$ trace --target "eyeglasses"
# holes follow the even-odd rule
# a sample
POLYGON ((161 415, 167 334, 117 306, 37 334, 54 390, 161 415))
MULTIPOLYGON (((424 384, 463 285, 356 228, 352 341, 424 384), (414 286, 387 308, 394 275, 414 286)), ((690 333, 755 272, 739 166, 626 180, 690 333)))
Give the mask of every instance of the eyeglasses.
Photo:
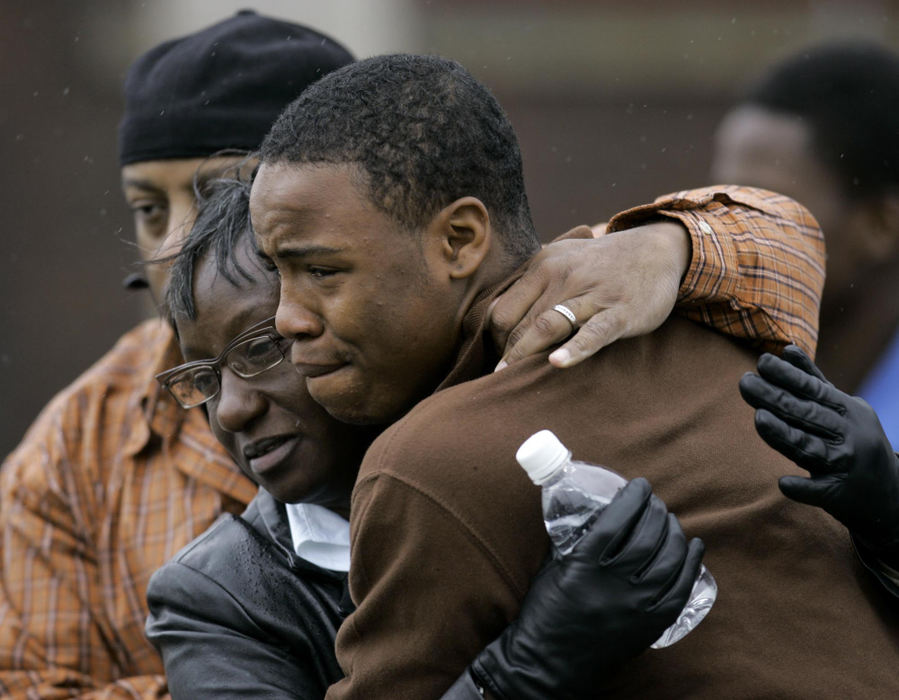
POLYGON ((217 358, 186 363, 156 375, 156 379, 175 399, 185 409, 201 405, 213 398, 219 393, 221 386, 221 368, 223 364, 240 377, 247 379, 254 377, 280 364, 285 356, 285 350, 290 341, 279 335, 274 327, 274 316, 247 330, 232 340, 217 358))

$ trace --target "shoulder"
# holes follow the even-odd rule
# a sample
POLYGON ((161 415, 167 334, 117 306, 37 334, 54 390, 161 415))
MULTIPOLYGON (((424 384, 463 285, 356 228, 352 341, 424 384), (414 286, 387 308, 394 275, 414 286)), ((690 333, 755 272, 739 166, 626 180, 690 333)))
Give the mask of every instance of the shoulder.
POLYGON ((657 404, 659 395, 688 387, 717 387, 739 400, 735 381, 754 365, 756 353, 727 337, 684 318, 671 317, 662 327, 650 334, 617 342, 578 366, 562 370, 551 367, 544 354, 518 362, 512 366, 442 390, 423 400, 379 436, 365 456, 360 480, 374 473, 402 478, 423 470, 432 475, 443 461, 455 464, 467 460, 501 459, 508 463, 520 443, 541 428, 571 423, 592 426, 590 415, 596 411, 614 416, 622 407, 633 406, 639 411, 643 403, 657 404))
POLYGON ((153 363, 170 350, 173 342, 171 330, 159 319, 144 322, 121 337, 111 349, 71 384, 60 392, 46 405, 27 431, 20 443, 4 462, 3 475, 20 483, 28 480, 29 474, 41 481, 48 479, 49 469, 64 462, 79 462, 81 448, 99 450, 101 444, 107 446, 126 442, 130 436, 127 431, 110 429, 110 422, 116 416, 142 415, 142 400, 153 377, 153 363))
POLYGON ((176 617, 188 617, 194 620, 217 621, 228 628, 244 630, 248 634, 303 643, 316 634, 327 634, 331 640, 341 619, 339 604, 343 589, 342 579, 322 577, 302 566, 294 566, 273 542, 240 517, 225 513, 204 533, 177 553, 175 557, 154 573, 148 585, 147 598, 155 624, 170 617, 172 610, 180 611, 176 617))
POLYGON ((174 346, 174 335, 167 323, 160 319, 150 319, 140 324, 120 337, 113 347, 73 382, 61 395, 85 389, 90 386, 98 384, 132 386, 136 383, 142 385, 153 378, 158 365, 171 353, 174 346))
POLYGON ((171 607, 192 609, 197 617, 217 617, 228 614, 227 608, 253 609, 255 597, 262 593, 259 583, 276 585, 284 580, 283 571, 286 564, 274 557, 271 549, 251 526, 239 517, 225 513, 210 528, 179 551, 173 558, 154 573, 148 585, 147 596, 151 608, 171 607))
POLYGON ((255 526, 241 517, 225 512, 204 532, 185 546, 170 560, 169 564, 191 569, 209 576, 217 580, 239 580, 241 573, 234 569, 242 569, 244 573, 264 568, 275 553, 272 549, 272 545, 255 526))
MULTIPOLYGON (((516 363, 506 369, 445 389, 425 399, 379 437, 365 455, 358 479, 354 504, 361 493, 368 498, 396 493, 398 499, 415 496, 454 508, 462 505, 473 512, 532 503, 536 491, 515 460, 516 449, 531 435, 544 428, 555 431, 570 448, 580 447, 582 459, 626 452, 627 442, 649 433, 648 420, 654 419, 661 435, 676 433, 688 414, 700 415, 727 407, 727 416, 742 421, 750 412, 740 399, 736 384, 743 373, 753 368, 754 354, 725 337, 684 319, 673 318, 652 334, 618 342, 577 366, 562 370, 551 367, 543 355, 516 363)), ((749 435, 753 423, 747 418, 743 434, 749 435)))

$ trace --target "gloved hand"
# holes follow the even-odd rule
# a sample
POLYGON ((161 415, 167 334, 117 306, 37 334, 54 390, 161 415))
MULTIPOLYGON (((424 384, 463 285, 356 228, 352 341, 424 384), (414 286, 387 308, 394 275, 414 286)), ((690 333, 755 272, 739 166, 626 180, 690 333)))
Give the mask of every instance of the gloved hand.
POLYGON ((756 409, 755 422, 758 433, 767 443, 810 473, 810 477, 784 476, 779 481, 780 491, 793 500, 822 508, 849 528, 853 535, 874 552, 895 553, 899 545, 899 462, 872 408, 863 400, 836 389, 798 347, 790 345, 783 352, 781 359, 766 353, 758 361, 759 376, 747 372, 740 380, 740 390, 744 399, 756 409))
POLYGON ((688 600, 705 549, 697 538, 688 543, 676 518, 668 513, 665 504, 653 494, 647 480, 640 478, 632 480, 600 514, 570 555, 548 562, 534 580, 516 620, 478 655, 469 668, 476 682, 497 697, 518 700, 595 696, 598 687, 627 660, 642 652, 673 624, 688 600))

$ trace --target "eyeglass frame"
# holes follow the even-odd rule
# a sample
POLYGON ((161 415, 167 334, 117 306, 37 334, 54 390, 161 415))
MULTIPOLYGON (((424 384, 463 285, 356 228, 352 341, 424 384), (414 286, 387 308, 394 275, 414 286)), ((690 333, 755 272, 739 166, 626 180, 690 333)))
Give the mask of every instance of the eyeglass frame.
POLYGON ((285 349, 282 344, 289 342, 275 330, 275 315, 245 330, 232 340, 228 344, 216 358, 188 362, 156 374, 155 379, 175 400, 182 408, 187 409, 203 405, 212 399, 220 393, 222 380, 221 367, 230 352, 243 343, 267 336, 273 340, 281 356, 277 362, 261 370, 247 374, 241 373, 231 368, 241 378, 248 379, 259 375, 279 365, 285 358, 285 349), (176 377, 189 370, 204 367, 211 369, 217 378, 219 386, 216 392, 195 403, 186 404, 175 393, 171 385, 176 377))

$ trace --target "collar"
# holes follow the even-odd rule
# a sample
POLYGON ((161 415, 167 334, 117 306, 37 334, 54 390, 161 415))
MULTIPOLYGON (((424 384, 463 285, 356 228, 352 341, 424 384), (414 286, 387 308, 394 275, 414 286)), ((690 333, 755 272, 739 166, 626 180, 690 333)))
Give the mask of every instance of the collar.
POLYGON ((288 506, 274 498, 269 492, 260 487, 256 496, 243 517, 250 520, 255 520, 255 516, 249 516, 254 509, 261 521, 261 525, 255 525, 258 531, 264 532, 286 559, 291 567, 302 570, 306 575, 314 575, 329 580, 341 581, 346 579, 346 574, 333 569, 323 568, 297 554, 294 544, 287 510, 288 506))
POLYGON ((129 404, 129 423, 131 427, 131 434, 125 446, 125 452, 132 457, 145 448, 154 435, 165 441, 176 437, 186 417, 186 413, 155 380, 155 374, 182 362, 180 351, 171 327, 163 319, 151 319, 143 323, 131 334, 136 345, 136 350, 140 355, 135 371, 134 385, 136 390, 129 404))
POLYGON ((350 523, 339 515, 322 506, 307 503, 285 504, 293 547, 298 556, 320 567, 333 571, 348 572, 350 565, 350 523))
POLYGON ((155 381, 155 374, 183 362, 172 328, 164 320, 155 319, 144 323, 127 336, 127 341, 134 344, 134 386, 126 417, 129 435, 122 452, 133 458, 143 451, 161 449, 168 452, 167 460, 182 473, 243 504, 249 503, 257 491, 256 485, 240 471, 210 431, 205 412, 199 407, 185 410, 155 381))

